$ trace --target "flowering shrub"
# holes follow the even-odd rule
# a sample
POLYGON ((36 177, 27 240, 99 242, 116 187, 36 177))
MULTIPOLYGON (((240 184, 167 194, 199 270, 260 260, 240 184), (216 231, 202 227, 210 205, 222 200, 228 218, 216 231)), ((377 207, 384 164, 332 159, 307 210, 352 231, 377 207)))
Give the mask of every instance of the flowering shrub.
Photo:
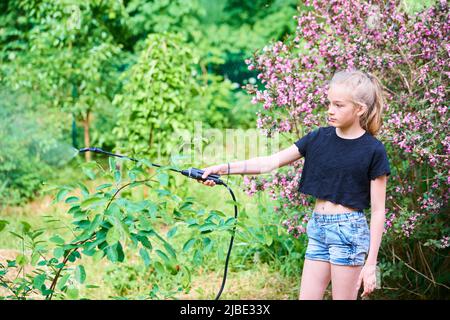
MULTIPOLYGON (((409 14, 402 9, 398 0, 364 2, 352 0, 335 0, 331 1, 309 0, 295 18, 298 24, 295 34, 283 42, 273 43, 256 52, 252 58, 246 60, 249 70, 258 71, 259 86, 246 85, 247 91, 253 95, 252 103, 260 103, 262 107, 258 114, 257 126, 263 134, 270 137, 276 132, 293 133, 293 142, 318 126, 326 126, 324 107, 329 80, 336 71, 355 68, 376 74, 383 82, 386 99, 383 127, 378 138, 385 144, 391 164, 392 174, 388 180, 386 207, 387 218, 384 239, 380 253, 380 261, 393 255, 414 270, 435 284, 434 288, 446 287, 434 280, 442 270, 442 254, 439 250, 448 247, 449 228, 447 207, 450 191, 449 158, 450 146, 448 110, 449 50, 449 10, 447 1, 438 1, 433 6, 415 14, 409 14), (422 246, 428 246, 432 249, 423 255, 422 246), (421 254, 420 263, 414 257, 421 254)), ((286 173, 274 173, 270 179, 255 177, 246 178, 248 194, 265 190, 279 202, 276 209, 287 216, 284 226, 295 236, 304 233, 308 216, 291 218, 288 214, 293 208, 310 206, 310 197, 299 193, 297 189, 304 158, 293 163, 286 173)), ((419 280, 414 283, 420 288, 419 280)), ((420 295, 426 295, 423 289, 420 295)))

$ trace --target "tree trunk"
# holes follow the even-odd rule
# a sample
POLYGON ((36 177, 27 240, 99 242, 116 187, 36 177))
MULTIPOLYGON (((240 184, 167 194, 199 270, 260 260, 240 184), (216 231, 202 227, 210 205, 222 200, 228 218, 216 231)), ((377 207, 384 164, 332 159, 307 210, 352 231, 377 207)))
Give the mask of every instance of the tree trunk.
MULTIPOLYGON (((90 111, 88 110, 86 114, 86 118, 83 120, 84 134, 84 143, 86 148, 90 147, 90 137, 89 133, 90 119, 90 111)), ((85 152, 85 158, 87 162, 90 161, 91 161, 91 153, 89 152, 85 152)))

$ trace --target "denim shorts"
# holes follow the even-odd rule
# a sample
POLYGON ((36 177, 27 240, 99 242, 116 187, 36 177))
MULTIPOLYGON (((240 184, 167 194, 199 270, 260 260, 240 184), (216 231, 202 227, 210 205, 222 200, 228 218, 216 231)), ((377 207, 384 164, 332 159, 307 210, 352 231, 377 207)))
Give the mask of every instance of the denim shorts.
POLYGON ((307 225, 308 244, 305 256, 306 259, 313 260, 327 261, 332 264, 339 265, 355 266, 364 265, 366 256, 368 252, 370 243, 370 233, 366 217, 362 211, 353 211, 353 212, 337 214, 321 214, 313 211, 312 216, 307 225))

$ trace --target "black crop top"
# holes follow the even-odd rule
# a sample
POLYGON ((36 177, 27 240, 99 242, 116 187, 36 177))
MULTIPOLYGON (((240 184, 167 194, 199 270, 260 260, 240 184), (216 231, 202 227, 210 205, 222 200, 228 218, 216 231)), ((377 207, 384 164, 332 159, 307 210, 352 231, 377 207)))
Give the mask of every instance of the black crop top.
POLYGON ((354 139, 346 139, 339 137, 336 133, 336 128, 332 126, 320 127, 304 136, 294 143, 305 160, 298 190, 302 193, 311 195, 317 198, 324 199, 345 206, 362 210, 370 207, 370 181, 381 175, 390 175, 390 167, 384 144, 366 131, 362 136, 354 139))

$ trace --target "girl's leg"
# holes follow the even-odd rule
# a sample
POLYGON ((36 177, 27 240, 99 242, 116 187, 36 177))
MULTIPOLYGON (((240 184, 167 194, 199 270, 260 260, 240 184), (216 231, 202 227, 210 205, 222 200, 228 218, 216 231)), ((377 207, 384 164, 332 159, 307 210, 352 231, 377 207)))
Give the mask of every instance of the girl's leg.
POLYGON ((356 300, 357 298, 358 291, 356 288, 358 279, 363 266, 346 266, 331 264, 331 272, 332 290, 332 294, 333 300, 356 300))
POLYGON ((330 271, 330 262, 305 259, 304 264, 301 280, 300 291, 299 296, 299 300, 323 300, 323 295, 329 283, 331 278, 330 271))

